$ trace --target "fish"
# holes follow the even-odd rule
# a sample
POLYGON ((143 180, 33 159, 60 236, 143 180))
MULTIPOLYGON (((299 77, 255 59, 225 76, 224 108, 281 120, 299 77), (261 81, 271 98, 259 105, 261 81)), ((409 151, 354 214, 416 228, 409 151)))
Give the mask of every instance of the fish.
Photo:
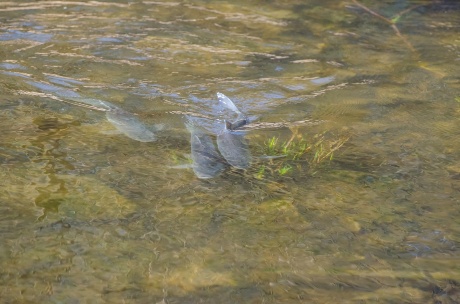
POLYGON ((241 169, 247 169, 250 165, 251 159, 251 155, 248 142, 243 132, 232 130, 225 125, 225 127, 223 131, 217 135, 217 145, 219 150, 221 154, 229 164, 233 167, 241 169))
POLYGON ((196 176, 201 179, 209 179, 217 176, 223 172, 227 165, 225 161, 218 152, 212 140, 211 136, 202 131, 190 117, 187 117, 186 126, 190 133, 191 137, 191 148, 192 168, 196 176))
POLYGON ((80 96, 78 93, 66 88, 64 88, 57 86, 53 85, 43 81, 39 81, 30 80, 25 82, 33 86, 41 91, 46 93, 48 94, 52 94, 58 97, 65 98, 79 98, 80 96))
POLYGON ((243 169, 247 169, 250 165, 251 159, 251 155, 248 142, 245 137, 245 133, 236 131, 248 123, 248 119, 236 106, 230 98, 219 92, 217 94, 218 101, 223 105, 237 114, 237 120, 233 123, 224 119, 223 129, 217 136, 217 145, 221 154, 230 165, 236 168, 243 169))
POLYGON ((157 140, 156 135, 150 130, 133 114, 129 112, 125 111, 121 109, 113 109, 105 112, 107 120, 119 131, 128 137, 134 140, 142 142, 152 142, 157 140))
POLYGON ((26 82, 43 92, 50 95, 54 99, 68 103, 73 105, 87 108, 98 111, 105 112, 107 120, 121 133, 134 140, 142 142, 152 142, 156 140, 156 136, 152 130, 159 130, 160 126, 155 126, 150 129, 145 126, 135 115, 122 109, 115 105, 108 102, 97 99, 83 97, 78 93, 68 88, 64 88, 44 81, 37 81, 31 80, 26 82))
POLYGON ((107 120, 121 133, 134 140, 142 142, 152 142, 157 140, 156 135, 149 129, 133 114, 118 107, 111 103, 97 99, 89 98, 74 97, 70 99, 74 102, 68 102, 68 103, 96 110, 105 112, 107 120))

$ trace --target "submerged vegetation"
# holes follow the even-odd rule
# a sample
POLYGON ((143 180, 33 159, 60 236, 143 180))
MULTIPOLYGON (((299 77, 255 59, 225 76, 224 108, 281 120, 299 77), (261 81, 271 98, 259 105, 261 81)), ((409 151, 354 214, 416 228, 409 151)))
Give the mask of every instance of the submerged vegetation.
MULTIPOLYGON (((264 141, 262 145, 259 145, 257 153, 258 157, 261 161, 253 163, 249 171, 256 179, 262 179, 267 176, 291 176, 297 172, 309 172, 314 175, 319 166, 330 163, 338 151, 343 148, 344 144, 349 140, 350 136, 343 134, 337 134, 332 132, 326 131, 312 135, 299 132, 298 128, 291 128, 292 135, 285 140, 280 136, 273 136, 264 141)), ((171 168, 181 169, 188 168, 192 168, 192 155, 171 153, 171 168)), ((226 162, 223 158, 221 161, 226 162)))
POLYGON ((308 168, 315 168, 323 163, 332 161, 336 152, 343 147, 343 146, 349 139, 349 135, 336 135, 327 131, 314 135, 309 140, 306 134, 300 134, 297 128, 292 130, 292 136, 284 142, 280 137, 274 136, 264 142, 263 150, 263 154, 271 158, 271 165, 269 171, 266 165, 261 165, 256 175, 257 178, 262 178, 267 171, 276 172, 277 175, 284 176, 294 172, 296 170, 308 170, 308 168))

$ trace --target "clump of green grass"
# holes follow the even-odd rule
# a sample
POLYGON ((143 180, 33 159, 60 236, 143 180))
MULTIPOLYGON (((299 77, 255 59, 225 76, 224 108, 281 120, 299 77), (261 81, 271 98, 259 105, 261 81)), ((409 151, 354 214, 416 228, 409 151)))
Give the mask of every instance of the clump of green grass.
POLYGON ((279 139, 278 138, 274 136, 266 141, 265 144, 265 148, 267 156, 268 155, 278 155, 279 151, 278 142, 279 139))
POLYGON ((292 170, 292 166, 289 165, 289 164, 285 164, 277 170, 279 175, 282 176, 286 175, 286 174, 292 170))
POLYGON ((307 142, 303 138, 297 141, 290 140, 285 142, 279 143, 279 138, 274 136, 265 142, 265 154, 269 156, 279 156, 283 155, 289 159, 296 160, 298 159, 307 152, 309 147, 307 142))
MULTIPOLYGON (((264 153, 269 156, 285 156, 282 158, 271 161, 275 168, 267 168, 262 165, 257 174, 257 178, 262 178, 267 171, 275 172, 280 176, 285 176, 294 171, 293 163, 306 162, 311 167, 315 167, 327 161, 332 161, 336 152, 348 141, 349 136, 341 136, 335 137, 327 132, 320 133, 315 135, 309 140, 306 139, 306 135, 299 134, 297 129, 294 129, 291 137, 285 141, 281 141, 279 137, 273 136, 264 143, 264 153)), ((295 168, 302 168, 298 164, 295 168)))

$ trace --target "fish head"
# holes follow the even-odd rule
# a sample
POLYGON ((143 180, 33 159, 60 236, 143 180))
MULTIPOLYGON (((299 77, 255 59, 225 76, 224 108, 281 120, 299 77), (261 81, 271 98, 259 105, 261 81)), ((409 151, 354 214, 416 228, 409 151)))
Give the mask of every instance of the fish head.
POLYGON ((232 123, 228 121, 225 121, 225 128, 226 130, 230 130, 232 131, 242 127, 248 123, 248 119, 246 118, 242 118, 232 123))

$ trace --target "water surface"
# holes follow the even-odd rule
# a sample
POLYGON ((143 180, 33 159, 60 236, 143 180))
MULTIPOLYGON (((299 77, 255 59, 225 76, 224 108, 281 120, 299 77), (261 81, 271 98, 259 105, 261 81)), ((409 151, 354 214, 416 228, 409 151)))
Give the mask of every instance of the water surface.
MULTIPOLYGON (((0 298, 7 303, 308 303, 456 303, 460 301, 460 152, 460 74, 459 5, 453 1, 442 1, 435 5, 428 1, 362 1, 363 5, 395 23, 400 35, 391 24, 349 1, 190 1, 89 1, 17 1, 0 3, 0 95, 0 298), (228 168, 216 178, 200 180, 191 169, 173 168, 190 162, 190 134, 184 125, 184 114, 223 120, 216 111, 216 92, 223 92, 255 123, 244 132, 252 157, 249 169, 228 168), (313 143, 324 137, 324 147, 341 138, 349 139, 333 156, 316 165, 311 151, 298 158, 267 159, 267 141, 277 137, 278 142, 313 143), (124 135, 106 117, 105 109, 74 106, 69 100, 103 100, 131 114, 139 129, 155 130, 155 142, 142 142, 124 135)), ((211 122, 205 139, 215 141, 211 122)))

